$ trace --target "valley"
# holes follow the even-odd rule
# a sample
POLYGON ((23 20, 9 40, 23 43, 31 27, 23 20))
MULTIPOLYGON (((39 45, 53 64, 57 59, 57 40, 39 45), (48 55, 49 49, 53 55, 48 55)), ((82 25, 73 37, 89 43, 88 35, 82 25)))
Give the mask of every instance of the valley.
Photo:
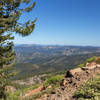
POLYGON ((15 49, 17 57, 17 66, 16 64, 15 69, 19 72, 15 78, 13 79, 25 79, 29 77, 32 77, 36 75, 46 74, 53 73, 51 74, 63 73, 70 69, 74 68, 78 65, 82 63, 88 58, 92 57, 93 56, 100 56, 100 47, 84 46, 67 46, 51 45, 38 45, 32 44, 34 45, 23 44, 25 45, 19 45, 15 46, 15 49))

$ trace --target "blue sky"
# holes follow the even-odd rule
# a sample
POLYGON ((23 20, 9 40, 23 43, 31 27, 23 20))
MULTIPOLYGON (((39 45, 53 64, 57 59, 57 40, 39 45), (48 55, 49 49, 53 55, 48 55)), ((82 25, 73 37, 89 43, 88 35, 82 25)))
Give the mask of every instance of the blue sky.
POLYGON ((87 45, 100 46, 100 0, 35 0, 37 3, 35 8, 32 12, 27 14, 28 13, 23 14, 23 15, 20 20, 21 21, 23 22, 27 20, 28 19, 33 19, 37 17, 38 19, 36 23, 36 27, 34 31, 30 36, 24 37, 17 35, 16 36, 15 41, 14 39, 15 44, 51 44, 70 45, 87 45))

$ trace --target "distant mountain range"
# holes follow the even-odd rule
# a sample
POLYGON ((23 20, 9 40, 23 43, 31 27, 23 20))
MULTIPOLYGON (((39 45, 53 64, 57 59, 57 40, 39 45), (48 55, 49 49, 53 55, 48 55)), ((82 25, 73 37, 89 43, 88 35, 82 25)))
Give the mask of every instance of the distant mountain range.
POLYGON ((47 73, 51 73, 67 71, 68 69, 73 68, 85 61, 85 59, 86 59, 93 56, 100 56, 100 47, 86 46, 68 46, 52 45, 39 45, 31 44, 33 45, 25 44, 23 45, 16 45, 15 48, 16 53, 18 62, 15 68, 15 69, 19 71, 19 73, 16 77, 16 79, 24 78, 32 76, 38 74, 47 73))

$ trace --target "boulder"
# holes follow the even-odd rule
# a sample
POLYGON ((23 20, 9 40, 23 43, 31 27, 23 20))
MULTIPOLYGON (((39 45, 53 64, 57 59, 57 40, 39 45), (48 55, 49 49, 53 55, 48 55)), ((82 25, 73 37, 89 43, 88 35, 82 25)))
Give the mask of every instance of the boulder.
POLYGON ((97 63, 95 62, 90 62, 92 63, 88 63, 87 62, 86 67, 96 67, 97 63))
POLYGON ((84 71, 80 68, 77 68, 67 71, 66 77, 74 77, 75 73, 83 72, 84 71))
POLYGON ((13 94, 16 92, 16 88, 12 86, 6 86, 5 88, 7 92, 9 92, 13 94))
POLYGON ((98 66, 92 66, 90 67, 85 67, 89 70, 94 69, 98 66))
POLYGON ((95 65, 98 67, 100 67, 100 64, 95 65))
POLYGON ((50 89, 52 88, 52 87, 51 85, 46 88, 50 89))

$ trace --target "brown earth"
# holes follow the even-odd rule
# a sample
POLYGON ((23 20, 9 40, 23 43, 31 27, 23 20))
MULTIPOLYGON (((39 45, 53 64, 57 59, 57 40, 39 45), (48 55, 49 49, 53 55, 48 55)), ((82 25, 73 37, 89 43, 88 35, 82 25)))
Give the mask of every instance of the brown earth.
POLYGON ((37 88, 31 91, 30 90, 27 94, 26 93, 24 97, 28 97, 33 95, 43 90, 43 86, 41 86, 37 88))

